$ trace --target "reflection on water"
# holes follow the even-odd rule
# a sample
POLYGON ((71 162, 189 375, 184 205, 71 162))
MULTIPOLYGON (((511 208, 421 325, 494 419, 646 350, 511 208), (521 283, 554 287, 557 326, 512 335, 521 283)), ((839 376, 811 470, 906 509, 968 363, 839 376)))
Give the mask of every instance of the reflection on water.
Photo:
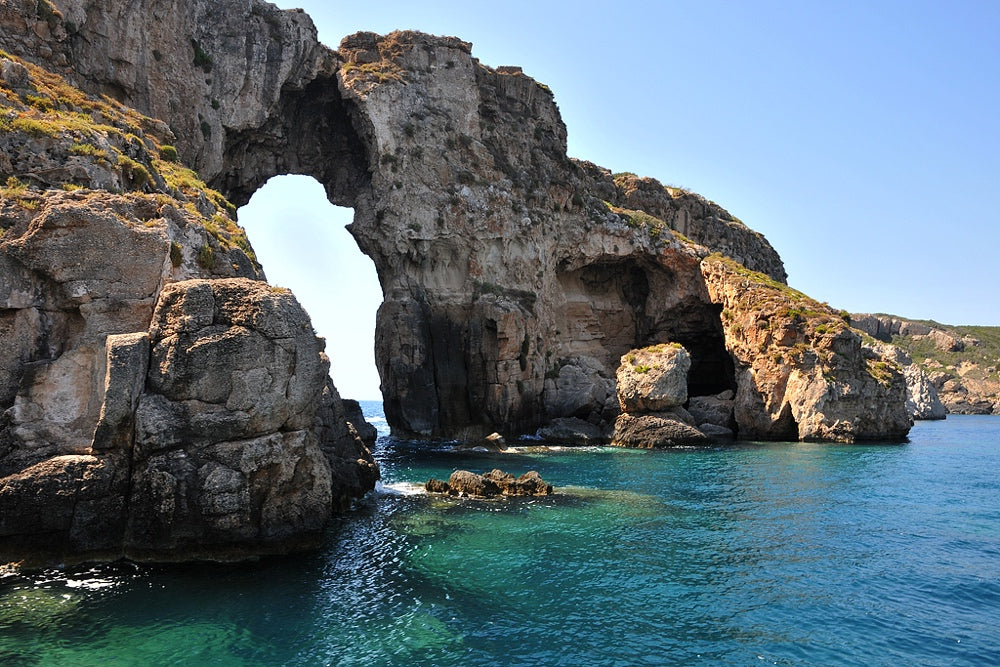
POLYGON ((762 664, 803 665, 1000 664, 1000 487, 997 470, 1000 421, 950 419, 948 424, 918 424, 908 445, 892 447, 746 443, 723 448, 656 451, 525 447, 506 453, 472 452, 382 438, 378 453, 384 472, 383 486, 332 527, 321 552, 239 566, 139 567, 126 564, 80 571, 0 578, 0 665, 231 665, 762 664), (556 486, 557 495, 543 498, 508 498, 486 502, 427 495, 419 490, 428 477, 446 478, 457 467, 483 472, 495 466, 517 474, 533 469, 556 486))

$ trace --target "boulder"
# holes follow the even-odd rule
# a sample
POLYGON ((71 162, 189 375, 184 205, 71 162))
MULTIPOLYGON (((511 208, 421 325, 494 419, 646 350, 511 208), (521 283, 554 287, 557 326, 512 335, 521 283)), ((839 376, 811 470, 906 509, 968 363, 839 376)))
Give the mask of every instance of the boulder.
POLYGON ((608 441, 608 437, 603 428, 578 418, 556 418, 547 425, 541 428, 536 432, 536 436, 542 440, 553 444, 588 445, 604 444, 608 441))
POLYGON ((679 344, 661 344, 629 352, 621 358, 617 374, 617 395, 623 412, 634 413, 661 412, 684 404, 688 400, 687 384, 691 361, 689 353, 679 344))
POLYGON ((735 438, 735 433, 729 428, 709 423, 700 424, 698 428, 704 435, 711 439, 722 440, 735 438))
POLYGON ((685 420, 685 416, 676 411, 634 415, 626 413, 619 416, 616 421, 614 434, 610 445, 617 446, 643 448, 657 448, 684 445, 704 444, 708 442, 705 434, 685 420))
POLYGON ((730 429, 733 423, 734 398, 735 394, 730 389, 717 395, 690 397, 687 408, 702 431, 705 425, 710 425, 730 429))

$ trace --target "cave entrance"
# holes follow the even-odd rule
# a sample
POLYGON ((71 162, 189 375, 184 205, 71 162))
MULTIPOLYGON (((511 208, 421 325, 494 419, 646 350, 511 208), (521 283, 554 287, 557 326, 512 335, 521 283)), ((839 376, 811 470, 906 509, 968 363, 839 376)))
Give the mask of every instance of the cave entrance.
POLYGON ((381 400, 380 384, 374 357, 375 323, 376 311, 384 298, 372 259, 361 252, 345 227, 354 217, 353 209, 335 206, 329 202, 322 185, 310 176, 284 175, 272 177, 237 212, 239 224, 245 228, 270 284, 290 288, 308 313, 318 335, 327 339, 326 351, 331 360, 331 376, 342 397, 360 400, 381 400))

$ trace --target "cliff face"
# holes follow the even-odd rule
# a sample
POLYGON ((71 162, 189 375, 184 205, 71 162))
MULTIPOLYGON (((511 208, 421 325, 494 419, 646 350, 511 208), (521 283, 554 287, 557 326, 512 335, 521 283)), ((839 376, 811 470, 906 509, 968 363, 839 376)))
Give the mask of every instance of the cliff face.
POLYGON ((765 240, 721 208, 696 195, 627 174, 615 176, 597 166, 566 158, 564 127, 550 91, 515 68, 490 69, 474 59, 466 42, 411 33, 352 35, 335 53, 318 44, 309 18, 258 2, 142 3, 126 13, 98 0, 58 5, 63 18, 41 17, 11 40, 37 57, 44 54, 32 34, 47 33, 51 62, 68 64, 75 81, 93 90, 106 91, 178 129, 176 145, 205 178, 239 204, 272 174, 291 172, 312 174, 324 184, 332 201, 356 209, 351 232, 376 265, 386 298, 378 318, 376 347, 388 419, 397 433, 472 438, 497 429, 514 435, 554 419, 574 416, 609 425, 618 413, 613 381, 618 358, 632 348, 667 341, 681 342, 692 353, 692 394, 705 395, 735 388, 733 361, 725 346, 725 334, 697 264, 708 251, 718 251, 783 283, 785 274, 779 257, 765 240))
MULTIPOLYGON (((351 234, 375 263, 386 299, 377 316, 376 353, 389 423, 397 434, 471 439, 496 431, 515 436, 548 424, 586 424, 609 435, 621 411, 615 379, 621 358, 633 349, 670 342, 685 348, 688 404, 701 411, 688 421, 751 437, 850 440, 903 437, 909 423, 902 411, 902 375, 824 310, 824 330, 793 315, 800 297, 786 288, 782 262, 768 242, 720 207, 698 195, 566 157, 566 131, 550 90, 511 66, 493 69, 478 62, 465 41, 410 32, 352 35, 335 52, 319 44, 309 17, 255 0, 138 0, 126 6, 106 0, 13 0, 0 5, 0 48, 45 67, 0 57, 0 151, 1 295, 0 405, 5 411, 0 452, 8 485, 0 501, 19 504, 32 477, 98 479, 68 495, 51 484, 56 497, 113 503, 124 539, 92 550, 124 548, 158 557, 192 548, 204 536, 224 556, 228 545, 259 544, 264 551, 313 536, 325 512, 370 488, 377 473, 347 424, 342 403, 326 377, 324 356, 293 298, 269 292, 232 210, 273 174, 304 173, 319 179, 332 202, 355 208, 351 234), (61 73, 91 97, 69 86, 51 72, 61 73), (140 495, 120 501, 123 487, 140 495)), ((67 545, 81 520, 64 507, 61 522, 27 543, 67 545)), ((30 526, 7 525, 0 534, 21 535, 30 526)))
POLYGON ((266 284, 244 233, 232 220, 232 205, 178 162, 168 127, 109 100, 88 96, 41 68, 2 55, 0 62, 0 327, 0 408, 0 560, 99 558, 241 557, 286 550, 315 538, 331 512, 372 488, 377 473, 366 449, 349 430, 338 395, 327 384, 328 362, 305 314, 290 294, 273 292, 266 284))
POLYGON ((913 422, 906 410, 907 384, 899 364, 864 343, 861 334, 849 326, 850 315, 837 311, 759 273, 752 272, 727 257, 712 256, 701 264, 713 300, 724 306, 720 317, 726 332, 726 343, 736 362, 736 391, 734 415, 741 437, 770 439, 851 441, 905 437, 913 422))
POLYGON ((1000 414, 1000 328, 980 326, 953 326, 930 322, 916 322, 887 315, 860 314, 851 316, 853 325, 880 341, 894 346, 903 357, 914 393, 927 395, 927 403, 933 410, 931 418, 943 418, 946 411, 953 414, 1000 414))

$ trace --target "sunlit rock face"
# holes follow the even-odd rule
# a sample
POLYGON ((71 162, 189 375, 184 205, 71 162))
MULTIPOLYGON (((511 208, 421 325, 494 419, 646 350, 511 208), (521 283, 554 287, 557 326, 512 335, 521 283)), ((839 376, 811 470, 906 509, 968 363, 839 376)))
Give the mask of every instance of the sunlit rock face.
MULTIPOLYGON (((786 279, 781 260, 765 239, 717 205, 697 195, 630 174, 618 174, 566 156, 566 130, 550 90, 514 67, 491 68, 474 59, 470 43, 405 31, 384 36, 362 33, 346 38, 335 51, 319 44, 308 16, 255 1, 140 2, 127 10, 105 0, 56 2, 60 16, 39 16, 37 8, 8 3, 0 14, 5 30, 0 45, 70 74, 78 86, 106 94, 166 123, 182 158, 235 203, 243 203, 270 175, 308 173, 323 183, 332 202, 355 209, 351 233, 376 266, 386 299, 377 318, 376 353, 388 419, 396 434, 471 439, 496 431, 509 435, 528 433, 557 419, 579 418, 609 432, 619 412, 614 372, 626 351, 664 342, 678 342, 691 354, 688 394, 695 397, 735 392, 746 416, 734 425, 758 436, 850 439, 855 432, 877 437, 878 429, 811 428, 761 427, 769 402, 746 397, 763 391, 745 379, 747 361, 734 331, 720 318, 725 299, 705 280, 704 259, 715 251, 780 284, 786 279)), ((823 400, 851 412, 867 406, 832 392, 823 400)), ((794 424, 813 423, 801 415, 794 424)))

